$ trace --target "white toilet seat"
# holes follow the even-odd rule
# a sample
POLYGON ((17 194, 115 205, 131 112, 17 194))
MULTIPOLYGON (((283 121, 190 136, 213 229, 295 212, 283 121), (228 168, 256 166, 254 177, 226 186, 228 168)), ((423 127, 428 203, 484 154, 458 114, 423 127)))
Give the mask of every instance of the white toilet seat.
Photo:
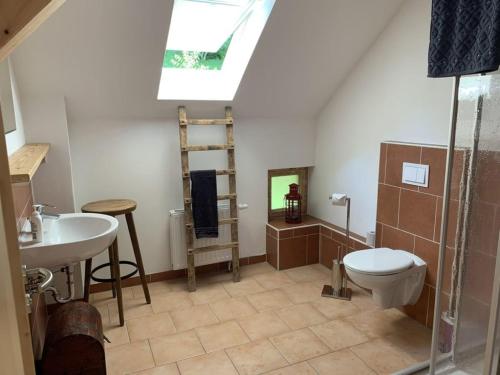
POLYGON ((426 273, 426 262, 414 254, 403 250, 394 250, 387 248, 379 248, 352 252, 344 257, 344 263, 346 272, 350 280, 357 285, 364 288, 372 291, 372 297, 375 303, 384 308, 396 307, 416 303, 422 291, 426 273))
POLYGON ((347 254, 343 260, 345 267, 361 274, 374 275, 379 275, 379 276, 395 274, 399 273, 412 267, 415 264, 413 260, 406 251, 394 250, 387 248, 377 248, 357 251, 347 254))

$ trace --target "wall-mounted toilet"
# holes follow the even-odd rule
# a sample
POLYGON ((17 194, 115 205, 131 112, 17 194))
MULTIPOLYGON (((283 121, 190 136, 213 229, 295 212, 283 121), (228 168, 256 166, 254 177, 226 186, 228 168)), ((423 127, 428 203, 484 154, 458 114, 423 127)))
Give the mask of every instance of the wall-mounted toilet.
POLYGON ((379 305, 384 308, 394 307, 416 303, 422 291, 426 273, 426 264, 422 259, 415 255, 406 251, 400 250, 394 250, 387 248, 377 248, 371 249, 356 251, 346 255, 343 260, 347 274, 352 281, 359 286, 372 291, 373 300, 379 305))

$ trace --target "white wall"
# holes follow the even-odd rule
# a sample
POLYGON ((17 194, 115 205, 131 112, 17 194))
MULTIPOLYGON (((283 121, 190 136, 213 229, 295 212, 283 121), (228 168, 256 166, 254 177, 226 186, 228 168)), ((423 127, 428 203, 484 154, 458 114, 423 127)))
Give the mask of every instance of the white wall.
POLYGON ((14 111, 15 120, 17 129, 5 135, 7 150, 8 155, 10 155, 21 147, 25 144, 24 124, 19 91, 13 66, 9 57, 8 62, 9 67, 11 82, 12 92, 14 111))
MULTIPOLYGON (((138 208, 134 214, 147 274, 170 270, 170 256, 168 234, 168 210, 182 207, 182 192, 179 139, 177 119, 141 120, 77 120, 69 123, 76 206, 77 210, 85 203, 92 200, 121 197, 135 199, 138 203, 138 208)), ((267 170, 271 168, 312 165, 314 157, 314 133, 309 122, 293 120, 261 119, 239 119, 235 113, 235 130, 238 203, 249 203, 249 209, 240 212, 240 252, 242 257, 265 253, 265 224, 267 220, 267 170)), ((193 153, 190 169, 225 168, 225 152, 193 153)), ((193 127, 189 134, 190 144, 223 143, 224 129, 193 127)), ((120 253, 123 259, 134 259, 124 220, 121 218, 119 235, 120 253)), ((104 253, 96 263, 106 261, 104 253)), ((224 176, 218 182, 222 189, 224 176)))
MULTIPOLYGON (((60 213, 75 212, 71 163, 71 159, 65 101, 63 96, 57 95, 23 95, 22 100, 25 138, 27 143, 50 143, 51 147, 46 159, 32 179, 32 189, 34 202, 52 205, 57 207, 48 209, 49 212, 56 212, 60 213)), ((63 273, 55 272, 55 285, 62 294, 66 295, 66 279, 63 273)), ((75 269, 75 277, 76 283, 75 287, 77 299, 82 296, 81 269, 78 265, 75 269)), ((53 298, 47 295, 48 303, 54 303, 53 298)))
POLYGON ((51 147, 45 163, 42 164, 33 179, 33 192, 35 202, 53 205, 57 207, 55 211, 60 212, 74 212, 74 202, 72 181, 71 160, 66 113, 66 107, 64 97, 60 96, 47 96, 23 96, 23 108, 25 135, 27 143, 50 143, 51 147))
POLYGON ((426 79, 427 52, 429 35, 431 0, 407 0, 372 47, 358 63, 319 115, 317 124, 315 168, 311 176, 310 209, 313 215, 341 226, 345 227, 345 209, 329 205, 328 197, 331 192, 346 192, 352 197, 351 230, 364 236, 368 230, 375 230, 379 150, 380 142, 390 140, 407 142, 447 144, 447 140, 452 83, 451 79, 426 79))

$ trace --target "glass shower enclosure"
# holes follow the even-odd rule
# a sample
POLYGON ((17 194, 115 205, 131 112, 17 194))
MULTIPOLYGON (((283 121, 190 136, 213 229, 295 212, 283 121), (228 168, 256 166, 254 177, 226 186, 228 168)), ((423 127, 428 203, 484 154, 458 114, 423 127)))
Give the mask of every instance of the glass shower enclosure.
MULTIPOLYGON (((456 131, 450 135, 453 166, 450 170, 450 189, 447 201, 446 237, 446 245, 442 251, 447 259, 443 264, 452 264, 451 293, 441 292, 435 313, 442 317, 435 338, 429 372, 439 374, 499 374, 500 332, 500 259, 497 255, 500 251, 500 75, 499 71, 484 75, 465 76, 457 80, 458 102, 456 109, 456 131)), ((441 280, 441 284, 450 280, 441 280)))

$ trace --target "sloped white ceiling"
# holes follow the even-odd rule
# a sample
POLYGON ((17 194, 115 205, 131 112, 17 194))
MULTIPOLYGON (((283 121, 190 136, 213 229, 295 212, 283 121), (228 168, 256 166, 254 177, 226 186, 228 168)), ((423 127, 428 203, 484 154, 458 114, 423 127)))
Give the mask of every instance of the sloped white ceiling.
MULTIPOLYGON (((156 101, 158 86, 173 0, 67 0, 65 5, 15 51, 13 58, 16 76, 21 93, 25 95, 61 94, 66 96, 69 118, 92 117, 137 118, 176 117, 177 101, 156 101)), ((276 0, 276 4, 251 60, 232 104, 235 114, 244 117, 259 117, 304 118, 315 116, 328 100, 339 84, 374 41, 404 0, 276 0)), ((182 102, 201 113, 219 111, 227 102, 182 102)))

